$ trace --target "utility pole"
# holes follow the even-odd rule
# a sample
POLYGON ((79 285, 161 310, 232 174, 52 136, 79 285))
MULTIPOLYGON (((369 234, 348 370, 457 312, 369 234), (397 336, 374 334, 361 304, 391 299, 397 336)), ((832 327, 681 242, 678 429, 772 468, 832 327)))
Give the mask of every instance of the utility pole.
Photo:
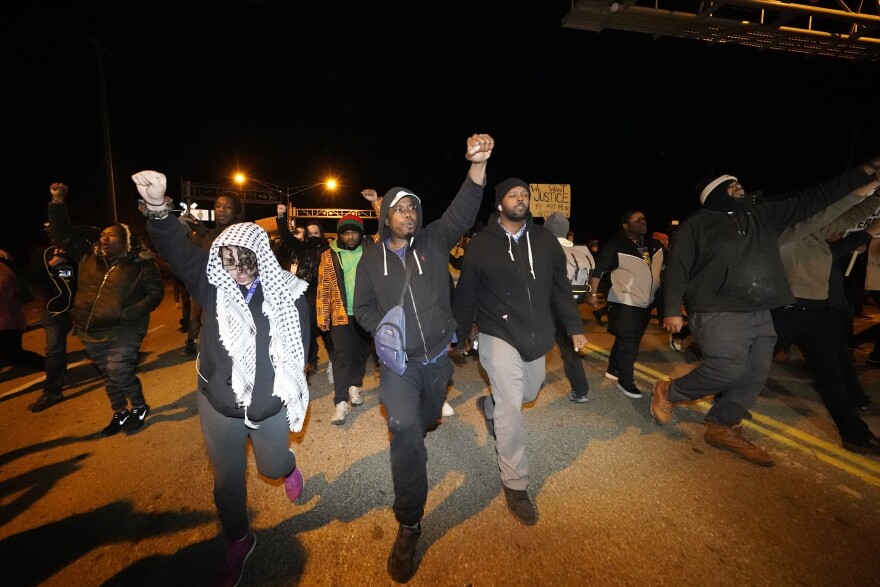
POLYGON ((95 46, 97 57, 99 89, 100 113, 105 179, 107 186, 107 198, 113 223, 118 223, 115 189, 115 180, 112 153, 110 129, 104 60, 106 56, 114 57, 110 52, 94 39, 89 40, 95 46))

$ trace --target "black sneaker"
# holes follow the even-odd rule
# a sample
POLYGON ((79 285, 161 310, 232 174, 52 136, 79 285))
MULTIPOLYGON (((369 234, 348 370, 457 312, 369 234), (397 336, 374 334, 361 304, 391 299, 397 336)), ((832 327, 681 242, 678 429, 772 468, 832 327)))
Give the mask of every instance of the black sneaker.
POLYGON ((102 436, 109 437, 114 435, 121 431, 126 423, 131 417, 131 413, 128 409, 117 412, 115 412, 109 424, 101 432, 102 436))
POLYGON ((64 400, 62 394, 51 394, 43 393, 36 401, 29 405, 29 410, 34 413, 40 412, 64 400))
POLYGON ((587 395, 578 395, 573 389, 568 396, 569 401, 577 403, 586 403, 590 400, 587 395))
POLYGON ((395 542, 393 546, 387 562, 387 570, 392 579, 400 583, 406 583, 414 576, 416 569, 414 560, 417 543, 420 537, 421 527, 420 523, 413 527, 400 525, 395 542))
POLYGON ((640 390, 634 384, 624 385, 618 382, 616 386, 622 392, 628 397, 636 399, 642 398, 642 394, 640 390))
POLYGON ((880 455, 880 439, 875 437, 863 442, 853 442, 843 441, 843 446, 847 451, 863 454, 880 455))
POLYGON ((477 399, 477 407, 479 411, 483 417, 488 433, 494 440, 495 436, 494 425, 494 421, 487 417, 485 409, 485 403, 488 399, 488 396, 482 396, 477 399))
POLYGON ((128 434, 138 431, 144 426, 145 420, 150 411, 149 405, 144 404, 143 406, 132 408, 130 417, 129 418, 125 425, 125 429, 128 434))
POLYGON ((187 355, 196 355, 198 351, 197 344, 194 339, 186 339, 185 344, 184 353, 187 355))

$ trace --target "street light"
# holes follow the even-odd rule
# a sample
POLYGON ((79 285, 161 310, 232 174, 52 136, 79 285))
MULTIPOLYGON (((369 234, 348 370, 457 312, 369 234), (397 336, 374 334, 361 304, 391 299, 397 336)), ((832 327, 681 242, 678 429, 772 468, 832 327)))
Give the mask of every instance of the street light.
POLYGON ((324 185, 331 191, 335 190, 338 184, 336 178, 329 178, 325 181, 299 186, 283 186, 267 182, 247 176, 241 172, 237 172, 233 177, 235 183, 241 186, 250 181, 260 185, 278 193, 286 197, 286 204, 289 208, 291 196, 297 195, 316 187, 324 185))
POLYGON ((285 203, 288 210, 288 223, 291 219, 290 208, 290 203, 291 197, 305 192, 316 187, 323 185, 330 191, 334 191, 338 185, 336 178, 328 178, 324 181, 300 186, 283 186, 248 177, 244 173, 236 172, 232 179, 240 186, 243 186, 246 182, 250 181, 263 186, 277 193, 285 198, 285 203))

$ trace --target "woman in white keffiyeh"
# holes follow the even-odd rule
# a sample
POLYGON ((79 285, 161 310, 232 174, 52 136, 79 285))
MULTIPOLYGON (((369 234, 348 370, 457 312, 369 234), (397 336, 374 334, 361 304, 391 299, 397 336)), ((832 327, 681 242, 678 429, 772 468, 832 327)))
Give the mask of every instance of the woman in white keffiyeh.
POLYGON ((239 223, 229 227, 220 234, 212 245, 207 266, 208 281, 217 288, 216 314, 220 332, 220 339, 232 360, 232 386, 237 403, 245 409, 245 423, 250 427, 257 427, 248 419, 247 410, 252 398, 256 364, 256 349, 254 321, 239 287, 250 287, 257 278, 264 295, 263 312, 269 319, 271 337, 269 351, 275 371, 273 395, 281 398, 287 408, 287 415, 291 430, 298 432, 302 427, 309 399, 307 384, 303 369, 304 359, 299 319, 294 303, 305 291, 307 284, 281 268, 272 252, 265 231, 254 223, 239 223))
POLYGON ((132 176, 143 199, 141 209, 150 219, 146 225, 160 256, 166 259, 173 273, 186 284, 188 292, 204 307, 197 363, 199 416, 206 448, 214 468, 214 497, 221 523, 229 543, 218 583, 235 584, 241 577, 245 562, 256 543, 256 535, 249 530, 246 489, 247 444, 250 439, 259 473, 273 479, 283 479, 288 498, 292 501, 300 497, 304 481, 289 442, 289 432, 302 430, 310 398, 305 375, 304 342, 308 345, 309 313, 304 295, 308 284, 281 268, 271 250, 266 232, 256 224, 243 222, 229 226, 217 236, 208 252, 191 242, 175 217, 170 214, 170 199, 164 197, 166 176, 154 171, 144 171, 132 176))

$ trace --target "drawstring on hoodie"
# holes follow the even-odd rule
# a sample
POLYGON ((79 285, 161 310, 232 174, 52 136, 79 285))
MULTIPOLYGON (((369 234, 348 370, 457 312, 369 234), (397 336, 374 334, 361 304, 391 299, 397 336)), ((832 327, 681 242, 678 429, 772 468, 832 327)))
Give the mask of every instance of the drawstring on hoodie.
POLYGON ((536 276, 534 271, 533 262, 533 256, 531 247, 530 242, 530 235, 528 231, 526 233, 527 240, 528 256, 530 268, 530 272, 534 280, 536 280, 536 276))

